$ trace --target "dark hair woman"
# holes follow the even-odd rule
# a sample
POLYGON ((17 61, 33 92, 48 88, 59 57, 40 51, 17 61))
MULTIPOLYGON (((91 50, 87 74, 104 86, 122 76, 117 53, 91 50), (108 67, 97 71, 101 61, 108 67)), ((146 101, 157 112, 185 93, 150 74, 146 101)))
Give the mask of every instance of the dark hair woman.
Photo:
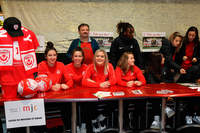
POLYGON ((114 65, 112 66, 116 67, 117 63, 121 56, 124 52, 132 52, 134 54, 135 58, 135 64, 141 69, 143 69, 144 68, 143 63, 143 61, 140 50, 139 45, 136 39, 134 38, 135 30, 131 24, 126 22, 121 22, 119 23, 118 23, 116 27, 117 27, 117 32, 119 35, 118 37, 114 39, 111 45, 110 52, 110 62, 114 65))

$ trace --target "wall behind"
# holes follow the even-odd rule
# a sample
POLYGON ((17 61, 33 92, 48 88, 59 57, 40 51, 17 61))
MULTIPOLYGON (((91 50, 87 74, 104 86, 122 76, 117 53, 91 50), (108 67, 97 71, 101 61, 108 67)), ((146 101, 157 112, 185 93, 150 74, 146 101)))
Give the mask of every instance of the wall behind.
POLYGON ((188 28, 188 27, 193 25, 200 28, 200 17, 199 13, 200 9, 200 1, 196 0, 2 0, 1 4, 3 12, 6 17, 14 16, 19 18, 24 26, 32 30, 38 35, 44 36, 47 41, 52 41, 56 44, 59 51, 61 52, 65 52, 69 43, 71 39, 78 37, 77 30, 77 26, 81 23, 87 23, 90 25, 91 31, 99 31, 114 32, 116 38, 116 24, 121 21, 125 21, 129 22, 135 26, 136 32, 136 38, 141 46, 142 32, 166 32, 168 37, 173 31, 178 31, 184 34, 188 28))

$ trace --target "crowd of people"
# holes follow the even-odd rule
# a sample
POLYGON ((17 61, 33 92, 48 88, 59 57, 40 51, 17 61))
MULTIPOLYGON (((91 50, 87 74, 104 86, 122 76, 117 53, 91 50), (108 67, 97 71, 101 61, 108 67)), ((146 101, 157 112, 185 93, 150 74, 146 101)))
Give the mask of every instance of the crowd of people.
MULTIPOLYGON (((0 81, 2 92, 4 98, 13 98, 17 97, 17 86, 20 80, 27 78, 34 78, 41 75, 47 75, 52 81, 52 86, 51 91, 66 90, 77 86, 108 88, 111 86, 116 85, 127 87, 132 87, 145 85, 146 83, 150 84, 157 83, 161 84, 165 83, 188 82, 196 82, 200 77, 199 69, 200 65, 200 45, 198 31, 196 27, 192 26, 187 30, 185 36, 183 36, 178 32, 174 32, 167 40, 166 38, 162 40, 162 46, 159 52, 153 53, 150 54, 148 59, 143 59, 138 42, 134 37, 135 29, 130 23, 124 22, 120 22, 116 25, 119 36, 114 39, 111 46, 109 56, 107 54, 104 50, 99 48, 98 44, 94 39, 89 37, 90 26, 84 23, 78 26, 78 32, 80 37, 72 41, 67 53, 67 59, 69 64, 65 65, 61 62, 57 61, 58 54, 53 43, 49 41, 44 52, 46 60, 41 62, 37 65, 36 63, 35 50, 39 44, 38 43, 34 33, 22 26, 20 21, 14 17, 10 17, 5 20, 2 29, 1 27, 0 46, 0 81), (8 59, 7 55, 10 55, 8 59)), ((98 129, 94 128, 93 132, 101 132, 98 129)))

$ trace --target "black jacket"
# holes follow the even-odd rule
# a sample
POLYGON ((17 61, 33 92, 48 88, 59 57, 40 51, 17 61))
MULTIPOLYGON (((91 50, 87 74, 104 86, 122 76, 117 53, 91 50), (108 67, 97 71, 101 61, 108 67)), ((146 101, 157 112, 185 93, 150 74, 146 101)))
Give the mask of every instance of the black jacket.
MULTIPOLYGON (((162 83, 160 82, 168 83, 172 83, 173 81, 173 76, 172 74, 166 66, 164 66, 161 70, 161 72, 158 76, 155 72, 151 71, 147 70, 149 69, 145 69, 145 71, 144 75, 147 83, 149 84, 162 83)), ((145 66, 148 67, 148 66, 149 65, 145 66)))
POLYGON ((180 71, 181 67, 182 60, 179 51, 177 54, 176 52, 175 59, 176 60, 173 60, 173 56, 175 52, 176 48, 177 47, 173 47, 173 46, 170 42, 169 40, 165 39, 163 39, 162 42, 162 47, 160 48, 160 52, 164 55, 165 59, 165 62, 168 68, 173 69, 178 72, 180 71))
POLYGON ((135 60, 135 64, 139 67, 141 68, 139 69, 144 69, 143 60, 141 54, 139 45, 136 39, 132 38, 133 39, 130 39, 122 35, 119 36, 113 40, 112 45, 111 43, 110 54, 110 61, 115 68, 116 66, 118 61, 121 56, 124 52, 132 52, 134 54, 135 60))

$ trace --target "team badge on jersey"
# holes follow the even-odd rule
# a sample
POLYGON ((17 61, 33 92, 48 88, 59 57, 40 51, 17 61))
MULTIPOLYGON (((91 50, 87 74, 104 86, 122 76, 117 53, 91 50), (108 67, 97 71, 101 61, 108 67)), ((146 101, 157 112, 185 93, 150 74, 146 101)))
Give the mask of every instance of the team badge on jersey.
POLYGON ((60 74, 61 73, 60 70, 56 70, 58 71, 55 73, 60 74))
POLYGON ((18 30, 19 26, 20 25, 16 24, 13 26, 14 30, 18 30))
POLYGON ((10 58, 10 51, 6 50, 1 50, 0 53, 0 61, 2 64, 6 64, 10 58))
POLYGON ((24 57, 24 61, 27 67, 29 67, 29 68, 33 66, 34 60, 34 59, 33 55, 28 55, 24 57))

